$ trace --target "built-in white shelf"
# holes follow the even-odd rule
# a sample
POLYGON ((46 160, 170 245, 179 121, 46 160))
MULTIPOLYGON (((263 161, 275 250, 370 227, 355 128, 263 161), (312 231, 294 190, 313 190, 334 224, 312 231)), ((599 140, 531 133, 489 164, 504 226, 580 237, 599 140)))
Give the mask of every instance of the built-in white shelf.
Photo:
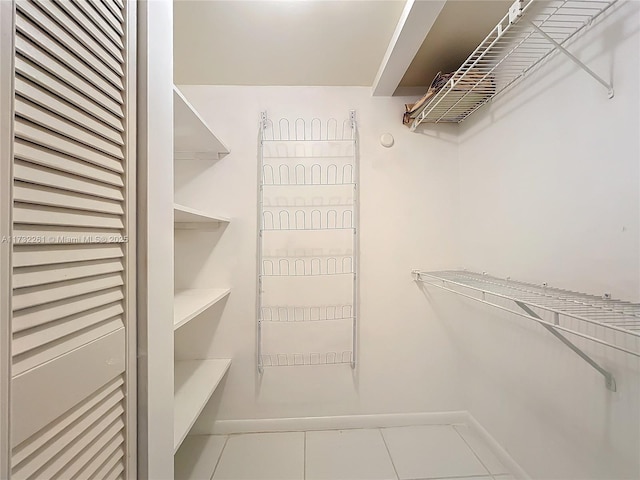
POLYGON ((217 226, 222 223, 229 223, 230 219, 226 217, 214 215, 189 207, 177 204, 174 204, 174 218, 175 228, 182 229, 191 229, 204 228, 208 226, 217 226))
POLYGON ((174 330, 178 329, 203 312, 225 298, 230 292, 230 288, 216 288, 212 289, 189 289, 176 291, 174 298, 174 330))
POLYGON ((214 471, 227 439, 227 436, 217 435, 188 435, 175 455, 174 472, 174 478, 182 480, 199 480, 212 478, 214 471))
POLYGON ((176 452, 192 427, 232 363, 230 359, 206 359, 199 360, 176 361, 174 373, 174 453, 176 452))
POLYGON ((213 132, 193 106, 187 100, 177 87, 174 85, 174 159, 178 160, 187 159, 195 159, 216 160, 229 153, 229 150, 224 144, 213 132))

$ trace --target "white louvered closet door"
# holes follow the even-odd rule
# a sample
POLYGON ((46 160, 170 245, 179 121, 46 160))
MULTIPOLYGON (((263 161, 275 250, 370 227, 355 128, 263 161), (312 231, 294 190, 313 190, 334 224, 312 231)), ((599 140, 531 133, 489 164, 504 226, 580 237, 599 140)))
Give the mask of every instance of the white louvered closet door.
POLYGON ((136 478, 135 467, 135 217, 135 83, 134 3, 120 0, 19 0, 15 1, 14 90, 12 303, 10 461, 12 479, 103 479, 136 478))

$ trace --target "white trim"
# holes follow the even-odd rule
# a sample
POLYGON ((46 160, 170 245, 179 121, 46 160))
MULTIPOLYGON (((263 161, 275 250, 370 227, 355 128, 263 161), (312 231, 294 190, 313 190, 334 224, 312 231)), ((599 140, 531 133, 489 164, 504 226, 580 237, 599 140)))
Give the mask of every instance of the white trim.
POLYGON ((126 232, 128 239, 126 246, 126 290, 125 294, 126 322, 126 415, 126 479, 137 479, 137 408, 137 294, 137 200, 136 196, 137 188, 137 45, 137 3, 132 0, 126 0, 125 5, 125 19, 126 103, 125 129, 126 135, 126 232))
POLYGON ((433 412, 361 415, 310 417, 230 420, 217 420, 209 431, 203 431, 202 428, 195 427, 192 433, 205 434, 225 434, 294 431, 327 430, 366 428, 377 428, 419 425, 441 425, 465 423, 469 415, 467 411, 453 411, 449 412, 433 412))
POLYGON ((14 31, 15 3, 11 1, 0 1, 0 266, 0 432, 0 478, 10 478, 10 462, 11 442, 10 438, 11 364, 12 282, 12 231, 13 166, 14 84, 14 31))
POLYGON ((470 412, 464 412, 466 415, 465 423, 477 433, 489 447, 499 460, 511 473, 515 477, 520 480, 531 480, 531 476, 527 474, 523 468, 514 460, 508 452, 484 427, 470 412))
POLYGON ((173 0, 139 0, 137 4, 137 42, 138 46, 137 79, 137 167, 138 229, 137 233, 138 303, 138 479, 173 479, 173 426, 174 360, 173 302, 174 286, 173 257, 174 248, 173 199, 173 124, 173 0))

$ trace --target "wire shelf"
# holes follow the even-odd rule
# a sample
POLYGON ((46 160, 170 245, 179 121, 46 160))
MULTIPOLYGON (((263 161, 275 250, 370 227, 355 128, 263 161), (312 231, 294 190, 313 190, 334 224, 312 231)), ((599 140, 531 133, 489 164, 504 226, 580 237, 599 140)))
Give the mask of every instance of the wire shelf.
POLYGON ((260 373, 264 367, 347 364, 355 368, 357 355, 358 241, 358 143, 355 111, 350 111, 347 119, 341 122, 331 118, 324 122, 317 118, 306 121, 302 119, 271 121, 264 111, 261 116, 259 181, 258 186, 258 268, 256 313, 257 321, 257 366, 260 373), (294 328, 299 336, 280 333, 262 325, 280 323, 299 323, 294 328), (287 353, 263 354, 265 341, 275 351, 300 351, 312 353, 287 353), (317 340, 319 334, 328 344, 303 345, 310 339, 317 340), (323 277, 322 288, 318 289, 317 281, 301 277, 323 277), (265 280, 274 277, 289 277, 287 281, 265 280), (282 232, 266 236, 264 232, 282 232), (296 302, 309 304, 295 307, 296 302))
POLYGON ((282 258, 277 261, 263 259, 262 264, 262 276, 317 276, 354 274, 354 261, 352 256, 345 256, 341 257, 330 257, 323 259, 318 257, 310 258, 298 258, 294 259, 282 258))
MULTIPOLYGON (((640 305, 628 302, 549 287, 545 285, 537 285, 489 276, 485 274, 463 271, 442 271, 438 272, 414 272, 419 281, 459 294, 458 287, 480 293, 482 298, 466 296, 498 307, 505 310, 502 306, 487 302, 486 295, 499 299, 512 301, 550 314, 551 318, 547 321, 542 318, 532 318, 551 328, 580 337, 640 358, 640 305), (591 334, 586 334, 570 319, 592 326, 591 334)), ((510 311, 521 316, 532 317, 519 311, 510 311)))
POLYGON ((280 119, 276 124, 270 119, 264 118, 262 142, 276 141, 281 142, 293 141, 297 142, 304 141, 321 141, 340 142, 345 141, 352 142, 356 140, 355 118, 352 114, 351 118, 345 120, 341 122, 334 118, 328 119, 324 122, 318 118, 314 118, 307 122, 304 118, 298 118, 292 122, 285 118, 280 119))
POLYGON ((309 166, 304 164, 299 163, 293 166, 285 164, 281 164, 277 166, 266 164, 263 167, 262 186, 298 186, 303 185, 308 186, 331 185, 355 185, 354 178, 354 167, 351 163, 339 166, 334 163, 327 165, 323 165, 316 163, 309 166))
POLYGON ((262 158, 268 161, 279 159, 284 160, 318 158, 319 160, 336 159, 352 159, 355 153, 356 147, 356 140, 335 141, 317 140, 292 140, 288 141, 278 140, 264 140, 261 142, 262 152, 262 158))
POLYGON ((343 351, 341 352, 311 353, 288 353, 266 354, 261 355, 262 367, 283 367, 325 365, 348 364, 352 364, 353 360, 353 351, 343 351))
POLYGON ((354 212, 351 208, 340 211, 333 209, 322 211, 318 209, 314 209, 310 211, 300 210, 296 210, 293 214, 287 210, 282 210, 278 211, 276 216, 272 211, 263 211, 262 231, 285 230, 285 231, 302 230, 352 230, 355 228, 354 221, 354 212))
POLYGON ((608 89, 613 97, 612 87, 563 48, 568 42, 616 2, 616 0, 517 0, 499 23, 453 75, 446 85, 430 98, 423 108, 413 114, 412 130, 422 123, 460 122, 515 83, 541 62, 555 52, 562 51, 608 89))
POLYGON ((265 322, 309 322, 322 321, 345 320, 352 320, 354 311, 353 305, 330 305, 326 306, 263 306, 260 310, 261 314, 260 321, 265 322))

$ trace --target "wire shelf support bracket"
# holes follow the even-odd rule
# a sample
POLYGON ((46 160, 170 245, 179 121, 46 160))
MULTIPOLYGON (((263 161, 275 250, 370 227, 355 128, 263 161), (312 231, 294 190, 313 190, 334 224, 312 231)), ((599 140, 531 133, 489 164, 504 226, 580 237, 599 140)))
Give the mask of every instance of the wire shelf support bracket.
POLYGON ((532 0, 516 0, 502 19, 451 77, 445 85, 427 101, 423 107, 412 116, 413 120, 410 128, 413 132, 421 123, 459 123, 481 107, 508 89, 544 60, 556 52, 563 54, 607 89, 609 99, 614 97, 613 86, 566 49, 566 45, 618 1, 616 0, 550 0, 543 2, 532 0))
MULTIPOLYGON (((603 368, 587 354, 568 339, 554 328, 545 323, 539 322, 543 327, 589 364, 597 371, 605 377, 605 384, 608 389, 615 392, 616 390, 616 384, 615 379, 611 373, 603 368)), ((543 319, 524 303, 519 301, 514 302, 524 311, 533 318, 543 319)))
POLYGON ((466 271, 450 271, 428 272, 412 269, 412 274, 416 282, 432 286, 536 322, 542 326, 604 377, 606 388, 615 392, 617 388, 615 378, 611 372, 604 368, 582 349, 568 338, 567 334, 640 358, 640 305, 613 299, 608 293, 601 297, 549 287, 547 284, 537 285, 489 276, 485 273, 478 273, 466 271), (504 300, 514 303, 519 309, 513 309, 497 303, 504 300), (581 326, 589 326, 590 335, 583 332, 581 326), (496 300, 490 302, 487 297, 496 300), (550 320, 545 316, 552 316, 550 320))
MULTIPOLYGON (((344 121, 319 119, 271 120, 265 111, 261 113, 259 127, 257 237, 257 284, 256 307, 257 329, 256 360, 259 373, 263 373, 265 367, 287 367, 348 364, 355 370, 357 357, 358 287, 358 259, 359 247, 358 214, 359 172, 356 110, 351 110, 344 121), (303 329, 312 324, 323 329, 336 322, 352 322, 343 326, 344 334, 328 333, 332 341, 339 341, 344 348, 302 352, 299 345, 291 345, 291 352, 265 352, 263 329, 279 324, 286 328, 289 324, 303 329), (330 285, 340 286, 352 281, 350 298, 328 298, 318 304, 318 284, 330 286, 320 292, 329 296, 339 292, 330 285), (282 286, 294 284, 296 293, 304 292, 313 298, 309 304, 303 304, 282 286), (297 248, 293 255, 267 256, 267 248, 283 249, 286 245, 297 248), (311 248, 312 255, 297 257, 297 253, 311 248), (328 252, 318 252, 327 245, 328 252), (318 199, 328 202, 318 204, 318 199)), ((289 337, 282 337, 284 342, 294 343, 289 337)))

